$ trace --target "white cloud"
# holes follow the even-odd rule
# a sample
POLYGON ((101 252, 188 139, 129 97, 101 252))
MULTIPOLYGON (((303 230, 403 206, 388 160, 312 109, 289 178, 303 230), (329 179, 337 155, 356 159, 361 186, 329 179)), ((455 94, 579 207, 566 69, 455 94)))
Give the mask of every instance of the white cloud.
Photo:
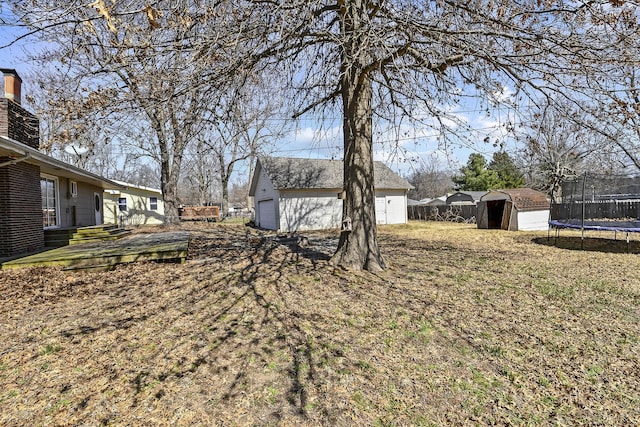
POLYGON ((502 86, 497 89, 490 95, 493 102, 500 104, 511 104, 513 101, 513 96, 515 93, 510 87, 506 86, 502 86))
POLYGON ((319 128, 305 127, 303 128, 297 128, 288 138, 293 142, 299 144, 314 144, 333 143, 342 137, 342 127, 319 128))

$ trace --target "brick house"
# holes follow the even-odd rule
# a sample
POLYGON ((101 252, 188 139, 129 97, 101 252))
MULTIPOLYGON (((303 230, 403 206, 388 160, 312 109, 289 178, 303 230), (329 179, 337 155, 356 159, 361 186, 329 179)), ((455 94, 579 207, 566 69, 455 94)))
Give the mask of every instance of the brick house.
POLYGON ((39 119, 21 106, 21 80, 14 69, 0 69, 4 76, 4 97, 0 98, 0 257, 7 257, 43 249, 46 230, 52 229, 103 224, 103 190, 121 188, 116 183, 48 156, 39 151, 39 119))

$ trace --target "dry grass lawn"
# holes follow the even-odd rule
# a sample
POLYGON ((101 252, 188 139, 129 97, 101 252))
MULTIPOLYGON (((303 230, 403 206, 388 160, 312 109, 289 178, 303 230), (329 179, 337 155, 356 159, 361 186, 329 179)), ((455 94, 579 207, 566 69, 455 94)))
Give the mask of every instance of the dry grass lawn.
MULTIPOLYGON (((383 227, 378 231, 389 269, 380 274, 348 272, 330 267, 326 261, 335 243, 335 234, 309 233, 310 247, 302 249, 239 225, 188 225, 193 229, 189 261, 185 265, 144 263, 121 266, 110 272, 66 272, 52 267, 0 272, 0 425, 277 425, 378 426, 507 424, 512 425, 637 425, 640 421, 640 257, 604 240, 589 242, 587 251, 574 250, 577 238, 564 236, 557 247, 547 243, 546 234, 478 230, 465 224, 413 223, 407 226, 383 227)), ((632 252, 638 252, 638 242, 632 242, 632 252)))

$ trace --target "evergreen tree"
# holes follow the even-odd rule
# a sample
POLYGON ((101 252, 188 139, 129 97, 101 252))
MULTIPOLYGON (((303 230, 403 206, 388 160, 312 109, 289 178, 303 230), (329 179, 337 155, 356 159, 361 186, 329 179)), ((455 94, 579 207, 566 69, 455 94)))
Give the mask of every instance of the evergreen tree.
POLYGON ((500 181, 498 188, 507 189, 524 187, 526 181, 524 175, 516 165, 510 155, 504 151, 494 152, 491 162, 489 164, 488 169, 495 171, 500 181))
POLYGON ((452 178, 453 182, 457 185, 459 190, 465 191, 487 191, 493 189, 499 188, 501 183, 498 175, 495 170, 489 169, 485 158, 480 154, 474 153, 470 155, 467 165, 460 169, 460 175, 457 175, 452 178))

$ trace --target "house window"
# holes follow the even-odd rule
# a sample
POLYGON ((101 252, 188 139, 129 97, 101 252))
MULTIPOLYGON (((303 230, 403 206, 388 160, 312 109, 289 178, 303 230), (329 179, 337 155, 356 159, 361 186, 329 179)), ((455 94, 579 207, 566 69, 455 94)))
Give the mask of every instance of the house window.
POLYGON ((127 203, 126 198, 122 197, 120 198, 118 198, 118 203, 119 211, 127 211, 127 203))
POLYGON ((77 182, 75 181, 71 181, 70 184, 70 191, 71 197, 77 197, 78 193, 78 189, 77 182))
POLYGON ((41 192, 42 208, 43 228, 50 228, 58 226, 58 199, 57 195, 58 191, 58 183, 56 177, 47 177, 41 176, 41 192))
POLYGON ((156 197, 150 197, 150 210, 158 210, 158 198, 156 197))

